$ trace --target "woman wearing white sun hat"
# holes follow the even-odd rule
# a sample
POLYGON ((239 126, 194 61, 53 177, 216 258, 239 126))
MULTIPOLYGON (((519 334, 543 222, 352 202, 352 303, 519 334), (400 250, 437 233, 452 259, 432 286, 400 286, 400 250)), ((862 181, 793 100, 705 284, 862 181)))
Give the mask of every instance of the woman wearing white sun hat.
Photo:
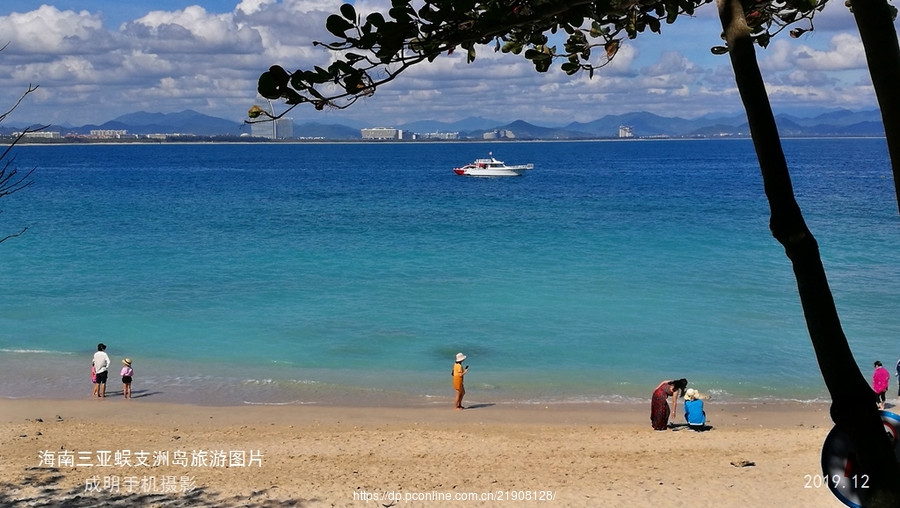
POLYGON ((703 402, 698 391, 692 388, 688 388, 685 393, 684 413, 687 423, 692 427, 701 427, 705 425, 706 421, 706 417, 703 406, 703 402))
POLYGON ((462 362, 467 358, 462 352, 456 354, 456 360, 452 372, 454 388, 456 390, 455 409, 465 409, 462 405, 462 400, 465 392, 463 379, 468 370, 468 366, 463 367, 462 362))

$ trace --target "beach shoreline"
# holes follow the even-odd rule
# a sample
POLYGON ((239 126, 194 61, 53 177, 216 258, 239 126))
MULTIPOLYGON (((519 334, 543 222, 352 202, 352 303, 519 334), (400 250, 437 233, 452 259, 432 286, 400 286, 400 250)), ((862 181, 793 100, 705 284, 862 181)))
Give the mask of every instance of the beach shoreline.
MULTIPOLYGON (((231 405, 309 405, 378 407, 383 406, 416 407, 444 404, 455 396, 448 370, 374 370, 307 368, 281 363, 253 366, 191 359, 147 358, 133 356, 135 373, 133 385, 133 397, 150 402, 220 406, 231 405)), ((644 403, 656 384, 641 385, 627 378, 625 374, 611 377, 609 373, 531 373, 515 371, 483 371, 474 367, 466 382, 469 393, 466 400, 471 403, 504 405, 589 404, 644 403)), ((81 400, 92 388, 88 374, 91 352, 1 351, 0 367, 0 397, 15 399, 44 399, 81 400)), ((711 380, 689 376, 690 384, 716 404, 818 403, 828 401, 825 389, 769 387, 764 381, 749 383, 724 379, 711 380)), ((110 354, 114 364, 107 388, 111 395, 121 394, 122 384, 119 375, 123 354, 110 354)))
POLYGON ((268 406, 202 406, 109 398, 105 400, 0 399, 0 482, 5 486, 1 506, 28 506, 66 502, 73 506, 153 504, 160 506, 376 506, 385 505, 424 506, 496 506, 499 495, 524 506, 727 506, 783 505, 816 507, 841 505, 826 488, 814 487, 822 441, 831 427, 827 404, 709 404, 707 410, 713 429, 708 432, 678 431, 655 432, 649 426, 649 403, 517 405, 473 404, 474 408, 454 412, 449 404, 416 407, 268 406), (57 461, 68 452, 87 461, 79 467, 43 465, 48 453, 57 461), (127 450, 131 463, 105 467, 97 463, 99 451, 109 451, 110 461, 127 450), (158 491, 142 491, 140 480, 154 478, 158 491), (166 454, 169 464, 149 465, 154 454, 166 454), (244 465, 226 464, 233 453, 242 454, 244 465), (185 454, 186 465, 172 464, 178 451, 185 454), (142 451, 148 465, 133 465, 142 451), (222 464, 210 465, 220 451, 222 464), (246 461, 253 457, 259 462, 248 468, 246 461), (86 492, 94 477, 97 489, 86 492), (743 461, 754 462, 753 466, 737 467, 743 461))

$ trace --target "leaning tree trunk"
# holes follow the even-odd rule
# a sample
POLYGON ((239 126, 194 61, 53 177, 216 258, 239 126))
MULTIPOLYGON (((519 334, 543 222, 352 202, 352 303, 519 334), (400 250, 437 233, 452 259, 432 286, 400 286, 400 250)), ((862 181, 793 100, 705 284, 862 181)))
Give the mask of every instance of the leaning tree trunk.
POLYGON ((892 166, 896 197, 900 208, 900 97, 897 92, 900 88, 900 49, 890 7, 886 0, 851 0, 850 5, 858 26, 875 92, 882 116, 892 166))
POLYGON ((847 433, 858 451, 858 471, 869 476, 871 488, 864 492, 865 507, 899 506, 900 502, 900 469, 878 413, 873 392, 856 364, 841 326, 819 253, 817 243, 807 227, 793 193, 791 181, 774 118, 759 68, 752 39, 744 15, 740 0, 718 0, 719 12, 739 92, 748 117, 749 126, 762 173, 765 192, 771 209, 770 228, 774 237, 782 244, 792 264, 809 333, 824 380, 832 398, 831 416, 837 427, 847 433))

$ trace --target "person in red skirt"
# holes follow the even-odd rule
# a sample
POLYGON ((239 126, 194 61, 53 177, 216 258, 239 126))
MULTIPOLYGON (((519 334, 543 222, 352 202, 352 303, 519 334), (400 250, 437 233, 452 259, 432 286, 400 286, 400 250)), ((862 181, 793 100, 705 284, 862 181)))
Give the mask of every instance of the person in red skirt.
POLYGON ((682 378, 677 380, 667 380, 660 383, 653 393, 651 403, 651 423, 654 430, 667 430, 670 413, 673 419, 677 416, 677 401, 679 396, 683 397, 688 383, 686 379, 682 378), (671 411, 667 400, 668 396, 672 396, 671 411))

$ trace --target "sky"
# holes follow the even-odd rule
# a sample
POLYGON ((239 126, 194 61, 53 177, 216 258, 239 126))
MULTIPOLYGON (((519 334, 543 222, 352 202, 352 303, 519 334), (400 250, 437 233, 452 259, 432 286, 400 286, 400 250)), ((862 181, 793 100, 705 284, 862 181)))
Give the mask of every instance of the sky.
MULTIPOLYGON (((293 70, 328 64, 333 57, 327 49, 312 46, 312 42, 334 40, 324 27, 327 16, 338 11, 342 0, 107 0, 1 0, 0 5, 0 44, 8 44, 0 54, 0 109, 7 110, 30 84, 40 86, 5 120, 5 124, 99 124, 134 111, 173 113, 188 109, 241 122, 256 99, 256 80, 273 63, 293 70)), ((713 56, 709 47, 723 44, 715 7, 712 3, 662 29, 662 34, 645 33, 626 41, 613 62, 590 78, 585 74, 567 77, 555 64, 548 73, 537 73, 524 57, 493 52, 492 46, 480 49, 475 63, 466 65, 464 51, 437 58, 433 63, 413 67, 370 97, 345 110, 317 111, 304 104, 289 113, 295 122, 360 123, 375 126, 393 126, 420 120, 455 121, 474 116, 505 122, 523 120, 542 126, 562 126, 574 121, 588 122, 608 115, 645 111, 669 117, 695 118, 707 114, 742 114, 728 56, 713 56)), ((855 23, 843 1, 832 0, 815 19, 815 30, 793 40, 784 32, 757 54, 775 112, 811 116, 837 107, 856 111, 878 108, 855 23)), ((355 0, 358 12, 385 11, 390 0, 355 0)))

